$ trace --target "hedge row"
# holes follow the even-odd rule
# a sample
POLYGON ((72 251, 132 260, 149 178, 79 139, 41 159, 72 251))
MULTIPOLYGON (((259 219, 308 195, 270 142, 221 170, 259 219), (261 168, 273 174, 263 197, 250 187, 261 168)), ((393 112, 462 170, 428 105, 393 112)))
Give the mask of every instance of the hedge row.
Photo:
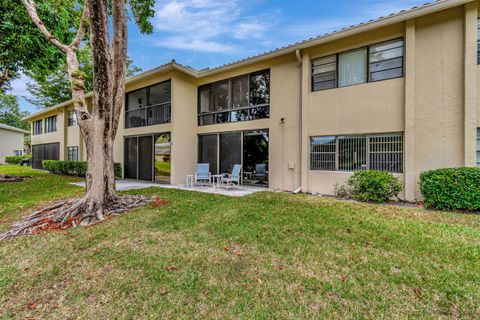
MULTIPOLYGON (((42 163, 44 169, 52 173, 57 174, 72 176, 85 177, 87 170, 87 162, 83 161, 69 161, 47 160, 43 160, 42 163)), ((120 163, 115 163, 115 178, 121 178, 122 174, 122 169, 120 163)))
POLYGON ((480 211, 480 168, 449 168, 423 172, 420 176, 420 189, 424 199, 424 203, 426 207, 444 210, 455 210, 480 211))
POLYGON ((9 156, 5 157, 5 162, 9 164, 16 165, 22 164, 21 163, 24 158, 28 158, 31 159, 31 154, 26 154, 22 156, 9 156))

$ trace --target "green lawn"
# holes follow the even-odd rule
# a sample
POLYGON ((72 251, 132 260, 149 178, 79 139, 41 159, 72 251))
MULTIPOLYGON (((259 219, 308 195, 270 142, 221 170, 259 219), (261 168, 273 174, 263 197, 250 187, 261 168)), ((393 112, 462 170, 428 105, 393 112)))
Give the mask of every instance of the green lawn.
MULTIPOLYGON (((96 226, 24 237, 0 243, 0 318, 71 319, 164 319, 177 318, 240 319, 385 318, 394 319, 417 318, 428 319, 451 318, 478 319, 480 312, 480 216, 457 214, 344 202, 318 197, 265 192, 242 198, 234 198, 168 189, 152 188, 133 192, 158 195, 171 203, 165 207, 141 208, 96 226)), ((10 221, 21 216, 22 210, 44 201, 80 193, 82 189, 68 185, 71 179, 14 167, 0 167, 0 172, 20 172, 34 177, 18 184, 0 184, 0 219, 10 221)))

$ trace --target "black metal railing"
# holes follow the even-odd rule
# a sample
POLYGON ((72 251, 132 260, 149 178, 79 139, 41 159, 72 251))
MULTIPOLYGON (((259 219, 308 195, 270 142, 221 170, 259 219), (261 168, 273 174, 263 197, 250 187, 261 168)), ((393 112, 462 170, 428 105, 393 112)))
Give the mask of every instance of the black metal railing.
POLYGON ((198 125, 201 126, 214 124, 236 122, 253 120, 260 119, 269 118, 270 114, 269 104, 265 104, 263 105, 251 106, 242 108, 238 108, 198 114, 198 125))
POLYGON ((171 121, 171 104, 169 101, 168 103, 158 104, 160 105, 151 106, 136 110, 126 111, 125 118, 125 128, 131 128, 161 124, 168 123, 171 121))

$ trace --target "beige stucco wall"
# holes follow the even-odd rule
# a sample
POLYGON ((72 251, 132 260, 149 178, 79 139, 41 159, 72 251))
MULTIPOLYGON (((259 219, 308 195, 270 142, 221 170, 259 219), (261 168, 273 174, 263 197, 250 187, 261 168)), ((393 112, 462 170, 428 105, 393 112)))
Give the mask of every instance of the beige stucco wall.
POLYGON ((47 112, 40 117, 34 118, 30 120, 32 123, 37 120, 43 119, 42 126, 43 124, 43 134, 33 135, 33 129, 32 133, 31 144, 33 145, 53 143, 60 143, 59 157, 61 160, 65 159, 65 144, 66 128, 65 124, 64 109, 47 112), (45 119, 55 115, 57 116, 57 131, 48 133, 45 133, 45 119))
MULTIPOLYGON (((405 78, 400 78, 315 92, 311 92, 311 76, 309 67, 309 74, 307 78, 306 112, 307 140, 302 147, 308 149, 307 156, 310 148, 308 139, 313 136, 364 134, 403 132, 405 127, 404 111, 405 99, 405 78)), ((398 38, 404 37, 404 23, 398 23, 378 30, 343 39, 308 49, 304 53, 313 59, 354 49, 398 38)), ((333 194, 335 184, 344 184, 352 174, 352 172, 318 171, 309 170, 309 160, 305 162, 307 174, 307 191, 318 192, 324 194, 333 194)), ((398 175, 402 180, 404 175, 398 175)))
MULTIPOLYGON (((419 175, 422 171, 445 167, 464 166, 463 141, 464 131, 463 110, 463 8, 459 7, 450 10, 430 15, 416 20, 416 50, 415 54, 416 64, 415 113, 415 184, 418 185, 419 175)), ((416 190, 416 198, 420 197, 419 189, 416 190)))
MULTIPOLYGON (((480 67, 472 65, 472 57, 476 57, 476 30, 465 33, 465 28, 471 28, 477 23, 471 7, 458 6, 447 10, 306 49, 299 53, 303 58, 303 68, 294 53, 216 73, 198 79, 175 70, 162 73, 127 84, 126 92, 171 79, 172 83, 172 123, 138 128, 127 129, 123 126, 125 117, 123 109, 114 148, 114 161, 124 163, 124 136, 172 132, 172 184, 184 183, 186 174, 193 174, 197 160, 198 134, 264 129, 268 129, 270 138, 269 153, 269 180, 271 189, 294 190, 305 182, 304 191, 332 194, 335 183, 343 184, 352 173, 346 172, 322 172, 309 170, 309 137, 320 135, 337 135, 405 132, 405 174, 396 175, 409 187, 407 194, 409 200, 419 199, 418 178, 421 172, 435 168, 461 166, 469 163, 473 155, 471 136, 473 131, 465 118, 472 110, 476 117, 475 121, 480 127, 480 96, 477 91, 480 83, 480 67), (405 73, 407 77, 311 93, 311 58, 316 58, 393 39, 405 37, 405 73), (197 86, 253 72, 269 68, 271 77, 270 88, 271 99, 269 119, 204 126, 197 126, 197 86), (471 64, 474 70, 474 82, 468 68, 471 64)), ((32 137, 32 144, 61 142, 61 160, 66 146, 82 144, 78 126, 63 129, 63 112, 58 112, 57 132, 32 137)))
POLYGON ((5 163, 5 157, 10 156, 14 156, 14 150, 23 150, 24 142, 24 133, 8 130, 0 128, 0 163, 5 163))

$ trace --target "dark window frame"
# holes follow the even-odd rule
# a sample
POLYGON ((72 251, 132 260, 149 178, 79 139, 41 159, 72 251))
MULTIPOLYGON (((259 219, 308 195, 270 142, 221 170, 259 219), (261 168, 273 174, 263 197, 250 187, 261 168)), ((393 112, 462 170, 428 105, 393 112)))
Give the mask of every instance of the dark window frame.
POLYGON ((72 110, 68 111, 68 126, 74 126, 78 125, 77 115, 76 114, 75 110, 72 110))
MULTIPOLYGON (((317 58, 311 59, 311 74, 310 78, 311 84, 311 92, 314 92, 330 90, 348 87, 352 86, 389 80, 401 78, 405 77, 405 41, 404 37, 400 37, 393 39, 371 44, 367 46, 363 46, 356 48, 323 56, 317 58), (402 72, 401 76, 378 80, 372 80, 371 64, 375 62, 370 62, 371 58, 371 47, 372 47, 391 42, 395 42, 396 41, 401 41, 403 45, 395 48, 403 47, 402 62, 402 72), (366 81, 358 84, 354 84, 345 86, 339 86, 339 56, 346 53, 361 50, 366 48, 366 81), (319 84, 314 81, 314 61, 327 58, 335 56, 336 60, 335 80, 335 86, 332 88, 321 89, 315 90, 315 84, 319 84)), ((480 41, 479 43, 479 51, 480 49, 480 41)), ((479 57, 479 64, 480 62, 480 55, 479 57)), ((383 61, 387 61, 387 59, 383 61)))
POLYGON ((79 161, 78 158, 78 146, 70 146, 68 147, 67 148, 67 160, 70 161, 79 161))
POLYGON ((171 88, 172 84, 171 79, 169 79, 145 87, 130 91, 125 94, 125 116, 124 128, 127 129, 150 126, 162 124, 171 123, 171 103, 172 99, 171 94, 171 88), (161 84, 165 84, 170 82, 170 97, 169 101, 162 103, 151 105, 150 102, 150 88, 161 84), (131 109, 128 108, 128 101, 129 95, 142 90, 145 90, 145 102, 143 103, 143 107, 139 108, 131 109), (129 120, 128 116, 134 112, 138 112, 144 109, 144 117, 143 115, 144 124, 140 125, 129 125, 129 120), (163 113, 159 118, 156 122, 154 115, 157 110, 163 113))
POLYGON ((32 135, 39 135, 43 133, 43 118, 42 120, 38 120, 33 122, 32 125, 33 126, 32 131, 32 135))
POLYGON ((477 64, 480 65, 480 17, 478 18, 477 19, 477 64))
POLYGON ((57 130, 57 115, 52 116, 47 118, 45 118, 45 133, 49 133, 56 132, 57 130))
POLYGON ((404 174, 405 157, 404 146, 405 144, 403 131, 396 133, 367 134, 353 135, 311 136, 309 148, 310 160, 309 167, 309 171, 353 172, 361 170, 383 170, 391 173, 404 174), (355 141, 351 144, 345 143, 350 149, 360 148, 354 151, 363 150, 365 154, 361 154, 356 160, 360 159, 363 164, 360 165, 362 169, 340 169, 353 164, 348 162, 348 155, 342 154, 340 147, 340 141, 355 141), (375 150, 375 143, 381 143, 390 144, 389 147, 394 147, 400 144, 402 150, 387 150, 388 148, 381 148, 381 151, 375 150), (320 144, 314 144, 314 141, 318 141, 322 139, 329 142, 320 145, 323 146, 333 146, 335 151, 318 151, 320 144), (377 169, 386 167, 397 168, 397 170, 393 170, 377 169), (347 161, 341 162, 341 156, 347 157, 347 161), (326 156, 331 154, 335 155, 333 160, 326 156), (359 144, 359 140, 364 139, 365 145, 359 144), (382 157, 387 155, 388 160, 384 161, 382 157), (394 155, 400 155, 400 159, 394 155))
POLYGON ((270 116, 270 104, 271 98, 270 94, 271 84, 271 73, 269 68, 224 79, 199 86, 197 90, 197 125, 201 126, 226 123, 231 123, 243 121, 250 121, 262 119, 268 119, 270 116), (252 104, 251 83, 252 77, 266 74, 268 78, 267 98, 268 102, 261 104, 252 104), (241 107, 233 107, 233 89, 232 81, 248 75, 248 105, 241 107), (228 82, 228 107, 224 110, 215 110, 215 85, 223 82, 228 82), (212 105, 208 107, 209 112, 201 112, 201 93, 205 90, 211 90, 212 97, 211 101, 212 105))

